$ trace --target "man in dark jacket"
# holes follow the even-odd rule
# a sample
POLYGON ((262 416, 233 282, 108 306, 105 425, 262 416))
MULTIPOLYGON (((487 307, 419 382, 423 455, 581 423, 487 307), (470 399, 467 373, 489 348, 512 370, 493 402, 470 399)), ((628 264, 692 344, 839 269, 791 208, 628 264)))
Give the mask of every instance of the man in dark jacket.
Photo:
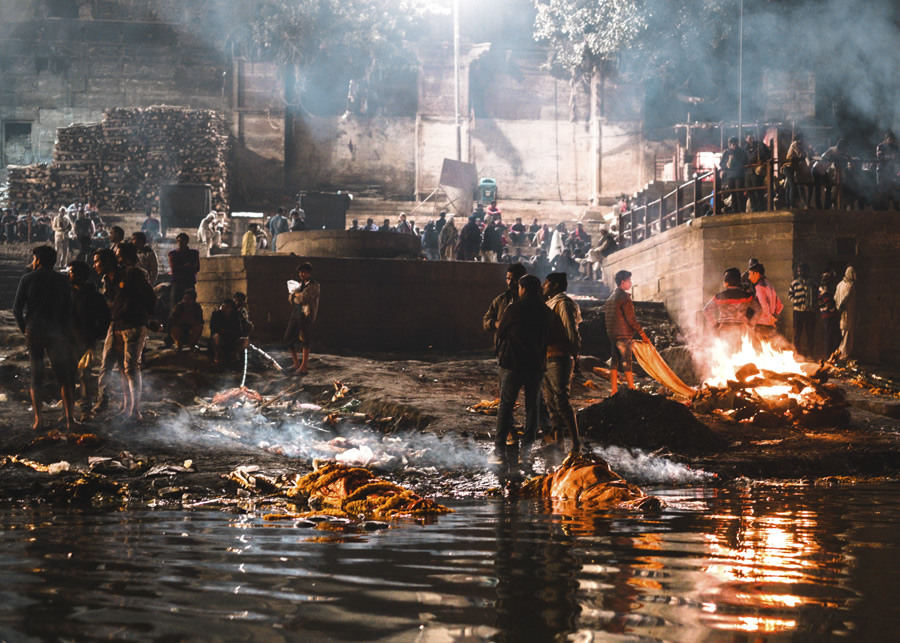
POLYGON ((581 338, 578 327, 582 320, 578 304, 567 295, 568 278, 564 272, 555 272, 548 275, 543 285, 543 293, 547 301, 547 305, 561 322, 554 325, 548 341, 547 366, 543 384, 543 395, 550 413, 550 418, 555 442, 561 446, 565 442, 560 428, 565 425, 572 441, 572 451, 579 452, 581 445, 575 414, 570 401, 570 391, 575 363, 581 350, 581 338))
POLYGON ((20 330, 24 333, 31 364, 31 385, 30 389, 34 412, 33 430, 40 430, 42 426, 42 394, 45 350, 48 353, 55 376, 60 386, 67 427, 70 432, 79 426, 73 415, 74 364, 68 339, 69 322, 71 311, 71 290, 65 276, 53 270, 58 255, 52 246, 38 246, 33 249, 32 271, 21 277, 13 306, 13 313, 20 330))
POLYGON ((93 367, 95 360, 94 352, 97 342, 106 337, 110 321, 109 309, 104 298, 88 280, 90 276, 90 268, 86 262, 76 260, 69 262, 69 279, 72 286, 73 298, 71 331, 74 359, 77 366, 82 422, 90 418, 96 384, 93 373, 93 367))
POLYGON ((527 454, 536 437, 539 420, 539 394, 545 368, 548 340, 554 323, 559 323, 558 318, 545 304, 541 296, 541 282, 535 277, 527 274, 518 281, 519 299, 508 306, 502 316, 497 328, 497 351, 501 373, 501 387, 495 439, 495 452, 502 462, 506 462, 506 443, 513 426, 513 409, 520 390, 524 388, 526 416, 525 432, 522 438, 522 452, 527 454))
POLYGON ((238 349, 242 348, 246 349, 249 345, 249 327, 243 315, 238 311, 234 300, 230 298, 223 300, 218 310, 214 311, 210 318, 210 339, 213 355, 213 359, 216 364, 229 364, 233 362, 238 349))
POLYGON ((728 142, 728 149, 723 152, 720 163, 724 189, 730 191, 730 212, 745 212, 744 192, 745 184, 745 167, 747 163, 747 153, 739 145, 738 137, 731 137, 728 142))
POLYGON ((611 366, 611 394, 616 395, 618 383, 618 367, 622 367, 624 371, 628 388, 634 389, 632 358, 633 338, 635 334, 639 334, 644 342, 650 343, 648 338, 636 319, 632 298, 628 291, 632 288, 631 271, 621 270, 615 274, 616 289, 604 305, 604 309, 607 334, 611 344, 612 357, 611 366))

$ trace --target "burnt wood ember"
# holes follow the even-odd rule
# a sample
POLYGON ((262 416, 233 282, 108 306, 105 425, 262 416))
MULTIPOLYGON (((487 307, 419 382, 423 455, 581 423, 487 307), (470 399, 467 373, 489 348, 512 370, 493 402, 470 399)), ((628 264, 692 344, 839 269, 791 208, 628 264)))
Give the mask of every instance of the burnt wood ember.
POLYGON ((724 387, 705 385, 699 390, 691 402, 693 410, 702 414, 717 414, 738 422, 748 422, 760 427, 774 427, 795 426, 809 428, 830 426, 840 428, 848 425, 850 418, 846 397, 842 389, 827 382, 829 375, 827 366, 819 369, 811 377, 797 373, 777 373, 748 364, 738 369, 736 375, 741 381, 729 380, 724 387), (763 395, 758 389, 789 386, 790 394, 786 393, 763 395))
POLYGON ((52 163, 9 168, 9 199, 29 208, 38 209, 60 203, 91 200, 105 208, 120 211, 158 208, 158 185, 168 183, 205 183, 212 186, 213 208, 227 208, 230 200, 229 169, 231 142, 227 123, 216 111, 164 106, 144 108, 116 108, 106 110, 101 124, 75 125, 57 129, 57 140, 52 163))

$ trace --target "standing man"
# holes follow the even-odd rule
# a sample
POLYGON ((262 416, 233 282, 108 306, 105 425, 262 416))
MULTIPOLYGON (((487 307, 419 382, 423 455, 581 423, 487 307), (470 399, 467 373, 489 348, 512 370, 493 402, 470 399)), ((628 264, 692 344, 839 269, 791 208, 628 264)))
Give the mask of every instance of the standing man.
POLYGON ((649 339, 636 319, 632 298, 629 292, 632 286, 632 273, 626 270, 621 270, 615 274, 616 289, 604 305, 606 328, 611 345, 612 358, 610 371, 611 379, 611 394, 616 395, 618 388, 618 368, 621 366, 625 374, 628 389, 634 389, 633 366, 633 338, 635 334, 639 334, 642 340, 650 344, 649 339))
POLYGON ((74 418, 74 363, 68 338, 72 301, 70 288, 67 277, 53 270, 57 260, 56 250, 49 246, 38 246, 33 249, 32 270, 21 278, 13 305, 13 313, 19 328, 24 334, 31 365, 31 381, 30 390, 34 413, 33 430, 42 429, 42 394, 45 350, 48 354, 54 373, 61 390, 61 394, 68 432, 81 426, 74 418))
POLYGON ((740 351, 743 337, 749 333, 755 323, 759 318, 761 311, 760 305, 753 294, 741 287, 741 274, 738 268, 733 267, 725 270, 723 274, 723 290, 716 294, 705 306, 702 311, 707 321, 715 330, 719 337, 733 354, 740 351))
POLYGON ((158 260, 156 253, 148 243, 146 234, 142 231, 137 231, 132 234, 131 240, 137 251, 138 257, 137 265, 146 272, 149 281, 151 285, 155 285, 157 280, 159 271, 158 260))
POLYGON ((751 206, 752 212, 760 212, 765 210, 767 205, 766 192, 761 188, 765 187, 767 176, 767 163, 771 157, 771 153, 767 145, 761 141, 757 141, 753 133, 747 133, 745 137, 744 151, 747 158, 746 162, 748 166, 745 175, 745 182, 751 206))
POLYGON ((269 221, 267 225, 272 239, 272 250, 273 252, 277 251, 277 238, 280 233, 290 231, 290 224, 285 216, 285 208, 279 207, 276 212, 276 213, 269 221))
MULTIPOLYGON (((483 318, 483 327, 485 331, 496 333, 501 318, 507 307, 512 303, 518 299, 518 283, 521 278, 527 274, 525 267, 521 263, 516 263, 509 266, 506 273, 506 281, 507 289, 502 293, 493 299, 488 309, 483 318)), ((495 349, 496 347, 496 336, 495 338, 495 349)))
POLYGON ((745 167, 747 163, 747 153, 739 145, 739 138, 731 137, 728 142, 728 148, 723 152, 720 163, 720 167, 722 171, 723 187, 730 192, 730 212, 744 212, 746 204, 744 200, 745 176, 745 167))
POLYGON ((453 261, 455 257, 455 249, 458 242, 459 234, 454 222, 454 217, 450 216, 439 234, 439 244, 441 259, 449 261, 453 261))
POLYGON ((834 298, 837 309, 840 313, 840 320, 841 342, 838 350, 841 359, 848 359, 853 348, 855 336, 855 329, 857 318, 857 299, 856 272, 852 266, 848 266, 842 281, 837 285, 834 298))
POLYGON ((789 294, 793 309, 793 340, 795 352, 808 359, 812 359, 813 354, 817 301, 817 285, 810 278, 810 269, 808 264, 802 262, 797 268, 797 277, 791 284, 789 294))
POLYGON ((72 223, 66 212, 65 207, 61 207, 53 220, 51 226, 54 233, 54 245, 56 252, 57 259, 61 262, 61 266, 66 266, 68 261, 69 241, 68 235, 72 228, 72 223))
POLYGON ((399 216, 399 220, 395 230, 400 233, 404 234, 411 235, 415 234, 413 228, 411 224, 407 219, 407 213, 401 212, 399 216))
POLYGON ((759 319, 755 325, 755 335, 758 343, 764 341, 771 344, 777 341, 776 325, 778 316, 783 311, 783 305, 773 286, 767 281, 763 264, 757 263, 749 268, 748 275, 750 282, 753 286, 755 296, 759 303, 761 308, 759 319))
POLYGON ((823 337, 826 359, 830 359, 838 349, 841 342, 840 318, 834 298, 835 288, 834 283, 836 275, 829 271, 822 275, 818 292, 818 307, 823 323, 823 337))
POLYGON ((887 131, 884 139, 876 148, 876 180, 877 184, 876 209, 881 210, 887 210, 893 200, 895 207, 900 207, 900 195, 898 195, 898 170, 897 161, 900 156, 900 151, 893 131, 887 131))
POLYGON ((124 230, 119 226, 114 226, 109 229, 109 235, 108 239, 109 243, 109 249, 116 253, 117 248, 124 242, 124 230))
POLYGON ((110 302, 110 312, 111 322, 105 343, 99 378, 99 392, 95 412, 103 411, 108 403, 108 394, 106 390, 117 347, 121 350, 123 377, 123 404, 119 416, 139 423, 143 419, 140 410, 142 391, 141 358, 148 331, 149 320, 155 309, 156 298, 145 272, 137 267, 137 250, 131 243, 122 243, 114 254, 109 250, 98 251, 95 256, 95 270, 104 277, 107 287, 107 298, 110 302))
POLYGON ((108 332, 110 321, 109 309, 104 298, 97 290, 93 283, 89 282, 91 268, 85 261, 70 261, 68 274, 72 289, 72 315, 71 324, 74 359, 77 365, 78 383, 80 390, 81 422, 90 418, 95 393, 96 383, 93 372, 94 356, 97 342, 105 338, 108 332))
POLYGON ((570 401, 570 391, 574 368, 581 346, 581 339, 578 327, 582 320, 579 305, 566 295, 568 280, 565 272, 553 272, 548 275, 543 285, 543 293, 549 307, 559 319, 561 323, 553 326, 548 342, 547 359, 547 367, 543 382, 543 395, 550 413, 550 418, 555 442, 560 445, 564 444, 560 425, 565 425, 572 441, 572 452, 580 451, 581 445, 575 414, 570 401))
POLYGON ((552 326, 559 321, 541 298, 541 282, 535 276, 525 275, 518 281, 518 300, 509 304, 502 316, 497 328, 497 352, 501 373, 500 403, 498 409, 496 434, 494 438, 495 454, 503 465, 507 463, 506 443, 513 426, 513 409, 520 390, 524 389, 526 416, 525 432, 522 438, 522 453, 527 454, 536 437, 539 423, 539 403, 540 389, 546 367, 547 346, 552 326))
POLYGON ((307 374, 311 339, 311 328, 316 319, 320 293, 319 283, 312 278, 312 267, 310 263, 304 262, 299 265, 297 269, 301 284, 290 293, 289 300, 294 307, 285 332, 284 341, 290 352, 293 360, 292 373, 302 375, 307 374), (302 361, 298 356, 298 350, 302 352, 302 361))
POLYGON ((182 299, 185 291, 194 287, 197 280, 196 276, 200 269, 200 259, 199 250, 189 248, 189 236, 185 233, 180 233, 176 238, 177 248, 169 252, 168 258, 171 274, 170 311, 182 299))
POLYGON ((257 223, 251 223, 242 238, 241 249, 241 256, 252 256, 256 254, 257 246, 257 234, 259 227, 257 223))

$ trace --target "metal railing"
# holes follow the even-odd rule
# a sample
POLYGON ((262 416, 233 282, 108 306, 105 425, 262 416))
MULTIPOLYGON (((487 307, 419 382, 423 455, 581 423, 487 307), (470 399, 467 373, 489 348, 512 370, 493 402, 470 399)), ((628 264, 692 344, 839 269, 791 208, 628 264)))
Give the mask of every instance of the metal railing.
POLYGON ((770 160, 763 164, 752 164, 744 167, 750 172, 754 172, 756 167, 764 167, 765 180, 761 186, 726 189, 722 187, 723 183, 721 170, 717 168, 704 174, 698 174, 690 181, 677 186, 672 191, 649 203, 629 210, 620 214, 618 218, 618 234, 617 239, 619 248, 627 247, 693 219, 710 214, 721 214, 723 210, 722 205, 727 196, 739 193, 750 193, 761 191, 765 192, 765 205, 767 210, 774 210, 776 188, 774 178, 776 161, 770 160))

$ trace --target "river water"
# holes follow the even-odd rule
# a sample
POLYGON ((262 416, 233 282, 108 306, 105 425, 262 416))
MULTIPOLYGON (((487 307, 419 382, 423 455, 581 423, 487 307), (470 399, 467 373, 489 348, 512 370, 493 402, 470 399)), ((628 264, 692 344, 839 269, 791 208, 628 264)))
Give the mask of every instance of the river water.
POLYGON ((130 510, 114 512, 62 511, 46 507, 6 509, 0 521, 0 640, 376 640, 426 641, 471 640, 878 641, 897 640, 900 621, 896 604, 900 591, 900 488, 894 484, 829 487, 750 485, 740 488, 650 488, 670 505, 658 514, 579 510, 571 506, 497 499, 444 500, 456 511, 429 524, 400 523, 385 529, 361 531, 336 524, 314 528, 265 521, 258 515, 211 511, 130 510))

